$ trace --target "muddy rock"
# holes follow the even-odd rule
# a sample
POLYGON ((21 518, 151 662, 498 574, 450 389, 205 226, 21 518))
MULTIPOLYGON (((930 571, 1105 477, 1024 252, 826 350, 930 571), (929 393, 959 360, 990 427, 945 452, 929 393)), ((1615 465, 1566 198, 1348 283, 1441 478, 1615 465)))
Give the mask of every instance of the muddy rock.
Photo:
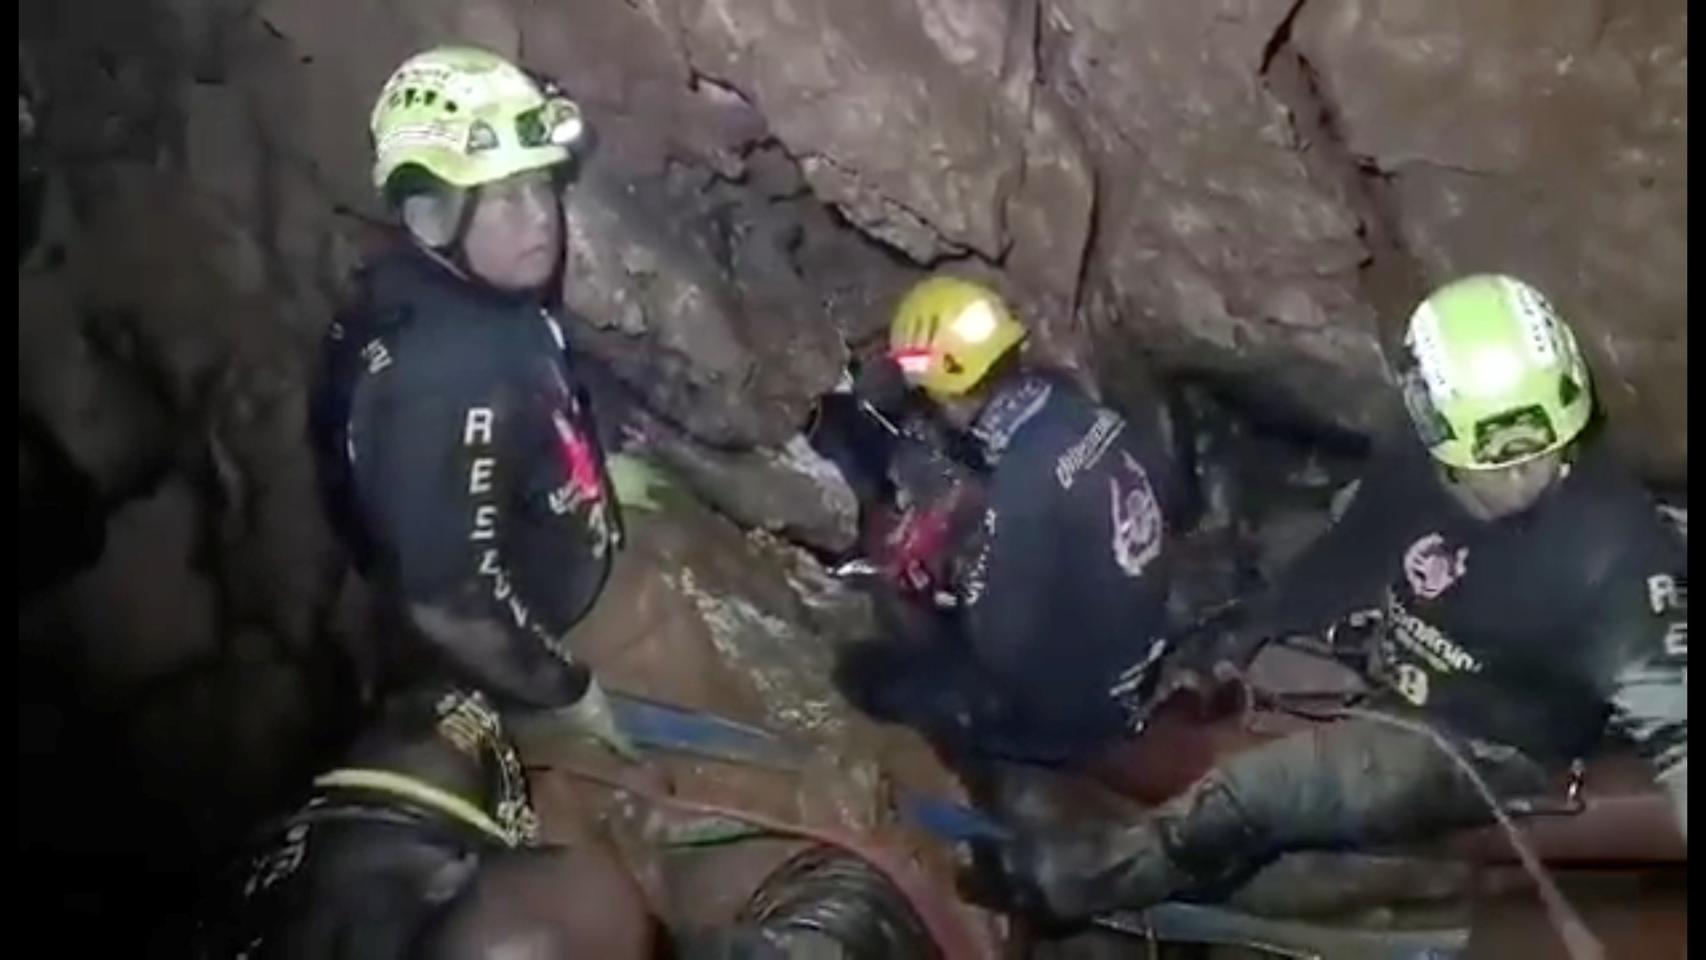
POLYGON ((629 540, 597 605, 570 638, 577 654, 590 664, 608 687, 766 727, 808 749, 807 766, 792 773, 733 766, 688 757, 666 757, 682 794, 745 800, 775 815, 843 826, 875 823, 883 816, 881 783, 896 777, 945 791, 949 779, 922 741, 905 729, 879 727, 858 714, 834 689, 829 678, 836 645, 866 638, 869 615, 863 600, 829 578, 809 555, 772 537, 747 533, 702 507, 672 498, 661 514, 635 514, 629 522, 629 540))
POLYGON ((1323 420, 1356 427, 1362 408, 1343 401, 1379 389, 1380 363, 1373 316, 1359 285, 1358 268, 1369 254, 1360 237, 1360 218, 1344 173, 1309 163, 1289 106, 1263 84, 1264 52, 1296 4, 1283 1, 1184 5, 1073 0, 1052 5, 1043 42, 1053 81, 1084 121, 1104 180, 1083 304, 1090 335, 1096 343, 1135 343, 1169 369, 1197 367, 1257 382, 1273 397, 1323 420))
POLYGON ((631 516, 630 543, 619 556, 617 568, 593 612, 576 631, 575 648, 604 673, 613 689, 635 686, 669 702, 709 709, 722 706, 731 716, 752 721, 771 721, 798 734, 834 734, 848 724, 850 711, 828 684, 829 643, 813 629, 803 603, 776 560, 733 524, 687 501, 672 500, 664 512, 631 516))
MULTIPOLYGON (((802 5, 771 0, 713 0, 671 4, 693 70, 747 96, 799 162, 814 190, 868 232, 918 260, 972 249, 994 257, 1004 243, 998 218, 1004 195, 1012 188, 1020 159, 1018 131, 1004 124, 986 108, 992 78, 971 76, 946 61, 917 4, 894 0, 854 7, 823 0, 802 5)), ((998 21, 1003 12, 990 8, 981 12, 998 21)))
POLYGON ((730 178, 742 173, 749 144, 768 136, 763 116, 744 100, 694 74, 676 33, 662 28, 660 4, 583 5, 570 17, 551 4, 533 4, 521 13, 529 60, 556 76, 582 104, 592 125, 600 161, 639 178, 662 174, 670 161, 694 161, 730 178), (619 59, 608 55, 613 50, 623 51, 619 59))
POLYGON ((780 147, 796 160, 815 196, 866 233, 921 263, 968 254, 1009 263, 1027 293, 1052 308, 1051 316, 1069 317, 1089 229, 1094 188, 1088 159, 1060 102, 1037 82, 1036 50, 1038 4, 912 3, 896 0, 852 10, 830 2, 807 5, 721 1, 673 4, 684 49, 697 79, 709 80, 761 113, 780 147))
POLYGON ((858 533, 859 505, 850 487, 835 465, 820 455, 797 433, 782 448, 729 452, 703 446, 660 425, 652 429, 651 455, 670 470, 695 496, 745 527, 785 534, 789 538, 833 553, 851 548, 858 533))
MULTIPOLYGON (((850 707, 828 681, 835 645, 865 638, 870 616, 863 600, 829 578, 805 551, 763 534, 748 534, 700 506, 672 499, 662 514, 637 514, 629 522, 629 540, 598 603, 570 641, 608 688, 765 727, 799 745, 806 753, 796 766, 777 770, 654 751, 650 759, 668 770, 677 798, 732 807, 808 827, 854 832, 901 844, 942 890, 951 890, 950 871, 939 846, 895 831, 889 801, 891 788, 959 797, 954 780, 915 733, 869 722, 850 707)), ((800 845, 783 839, 714 848, 707 857, 658 850, 662 837, 736 826, 707 816, 660 809, 626 790, 609 789, 625 772, 597 747, 524 727, 522 745, 547 838, 612 836, 630 860, 661 914, 687 924, 725 922, 742 900, 729 886, 743 878, 754 883, 800 845)))
POLYGON ((690 238, 675 237, 633 197, 638 187, 592 173, 575 185, 568 199, 569 255, 564 284, 565 301, 587 324, 570 324, 567 333, 574 344, 604 358, 621 378, 639 391, 650 407, 706 441, 722 445, 777 442, 794 428, 790 421, 804 416, 803 397, 796 398, 792 410, 767 406, 749 386, 757 377, 757 360, 734 319, 741 304, 712 261, 690 238))
POLYGON ((577 346, 600 357, 659 414, 702 442, 721 448, 779 447, 807 421, 814 399, 835 384, 846 362, 849 343, 885 325, 893 300, 913 276, 834 224, 818 203, 801 196, 800 168, 787 155, 773 149, 755 153, 739 183, 707 171, 673 165, 664 176, 636 179, 597 161, 567 194, 571 240, 564 284, 565 300, 584 321, 568 331, 577 346))

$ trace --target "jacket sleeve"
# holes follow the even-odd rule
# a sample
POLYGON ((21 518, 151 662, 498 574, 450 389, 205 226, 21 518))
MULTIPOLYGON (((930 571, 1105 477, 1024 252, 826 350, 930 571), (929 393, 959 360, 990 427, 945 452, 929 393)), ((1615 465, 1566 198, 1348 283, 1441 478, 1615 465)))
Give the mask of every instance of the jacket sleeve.
POLYGON ((1345 512, 1295 559, 1253 600, 1246 625, 1238 631, 1238 648, 1250 656, 1261 642, 1285 635, 1318 633, 1349 612, 1381 602, 1382 592, 1399 569, 1399 560, 1418 520, 1416 484, 1432 482, 1429 465, 1403 448, 1378 456, 1363 475, 1345 512))
MULTIPOLYGON (((551 598, 526 595, 521 582, 538 578, 517 576, 508 528, 525 504, 522 488, 538 466, 516 460, 538 447, 532 401, 495 378, 467 378, 450 385, 440 378, 429 389, 393 381, 364 394, 367 402, 358 404, 356 463, 368 515, 375 517, 387 543, 390 572, 411 625, 465 678, 504 700, 535 709, 565 707, 581 699, 591 679, 588 670, 571 658, 561 639, 570 624, 553 622, 551 598)), ((547 538, 562 541, 560 555, 567 556, 574 548, 568 527, 545 528, 547 538)))
POLYGON ((1657 781, 1670 795, 1685 838, 1687 823, 1688 698, 1687 683, 1687 601, 1686 562, 1679 551, 1671 551, 1656 532, 1639 547, 1625 552, 1603 587, 1593 615, 1587 620, 1586 648, 1592 652, 1593 684, 1609 707, 1611 728, 1625 737, 1652 764, 1657 781))

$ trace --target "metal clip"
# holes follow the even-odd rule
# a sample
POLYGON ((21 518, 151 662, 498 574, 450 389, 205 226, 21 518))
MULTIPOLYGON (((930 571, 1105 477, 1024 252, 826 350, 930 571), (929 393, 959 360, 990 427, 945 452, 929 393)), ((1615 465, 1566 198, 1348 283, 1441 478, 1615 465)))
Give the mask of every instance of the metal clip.
POLYGON ((1574 758, 1570 766, 1570 774, 1566 789, 1566 802, 1573 810, 1578 812, 1585 807, 1585 802, 1582 797, 1582 792, 1585 785, 1586 763, 1580 758, 1574 758))
POLYGON ((1555 799, 1548 796, 1512 799, 1504 804, 1505 810, 1513 815, 1526 817, 1539 816, 1574 816, 1587 809, 1583 793, 1585 784, 1586 764, 1581 758, 1571 760, 1563 798, 1555 799))

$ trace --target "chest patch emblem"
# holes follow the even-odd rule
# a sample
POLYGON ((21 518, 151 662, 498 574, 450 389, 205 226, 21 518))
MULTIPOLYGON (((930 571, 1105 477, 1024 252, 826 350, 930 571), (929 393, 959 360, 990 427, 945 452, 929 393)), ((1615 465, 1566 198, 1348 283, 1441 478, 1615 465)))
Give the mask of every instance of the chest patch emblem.
POLYGON ((1465 574, 1468 550, 1465 546, 1451 551, 1440 534, 1431 533, 1415 541, 1406 551, 1404 557, 1404 571, 1411 590, 1418 599, 1431 600, 1443 594, 1465 574))
POLYGON ((1128 454, 1121 453, 1127 483, 1123 488, 1118 474, 1109 478, 1113 554, 1117 564, 1126 575, 1133 578, 1141 577, 1148 565, 1160 554, 1164 523, 1157 499, 1140 464, 1128 454))

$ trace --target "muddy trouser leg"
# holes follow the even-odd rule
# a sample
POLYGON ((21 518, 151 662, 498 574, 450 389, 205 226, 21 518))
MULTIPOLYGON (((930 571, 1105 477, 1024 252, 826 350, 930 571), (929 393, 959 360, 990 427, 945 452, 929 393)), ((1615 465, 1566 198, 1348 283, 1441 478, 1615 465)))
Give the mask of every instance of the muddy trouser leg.
MULTIPOLYGON (((1303 731, 1227 759, 1181 795, 1153 810, 1136 824, 1068 838, 1040 838, 1015 845, 1010 868, 1021 882, 1033 883, 1042 908, 1062 918, 1080 917, 1115 908, 1140 908, 1169 898, 1224 889, 1286 851, 1372 846, 1415 840, 1446 831, 1489 822, 1493 817, 1472 784, 1447 755, 1425 736, 1362 719, 1349 719, 1303 731)), ((1543 791, 1546 777, 1536 764, 1509 748, 1460 741, 1459 746, 1499 797, 1543 791)))

